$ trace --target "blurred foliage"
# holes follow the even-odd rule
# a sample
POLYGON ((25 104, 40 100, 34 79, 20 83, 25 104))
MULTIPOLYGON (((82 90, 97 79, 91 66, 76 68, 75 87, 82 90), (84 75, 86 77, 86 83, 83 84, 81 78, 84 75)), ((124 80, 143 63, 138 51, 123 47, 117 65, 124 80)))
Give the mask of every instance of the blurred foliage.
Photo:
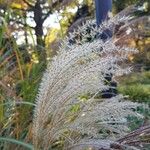
MULTIPOLYGON (((15 140, 9 139, 11 138, 22 141, 26 143, 32 143, 32 131, 31 133, 32 126, 33 104, 37 94, 39 85, 43 72, 45 69, 45 60, 39 60, 39 54, 37 50, 37 46, 36 39, 34 32, 33 23, 34 25, 33 15, 29 9, 30 8, 27 3, 22 0, 13 0, 8 2, 1 0, 0 3, 0 136, 5 137, 9 137, 4 140, 8 142, 5 142, 0 140, 0 149, 22 149, 22 147, 15 144, 15 140), (31 20, 29 24, 27 24, 27 20, 31 20), (10 144, 7 143, 10 142, 10 144)), ((46 59, 49 60, 54 54, 51 53, 51 46, 53 42, 58 41, 64 37, 67 32, 68 28, 73 22, 72 22, 78 8, 78 7, 82 7, 83 3, 90 4, 91 0, 86 0, 82 2, 76 1, 68 5, 61 6, 61 10, 58 8, 59 4, 50 12, 42 12, 45 13, 49 13, 47 17, 51 14, 58 14, 58 18, 57 22, 60 24, 60 28, 54 28, 47 26, 46 29, 47 33, 45 35, 45 45, 41 45, 40 50, 44 50, 48 54, 46 59)), ((56 43, 55 53, 58 49, 58 43, 56 43)), ((33 0, 30 4, 34 5, 33 0)), ((49 1, 45 1, 47 2, 52 3, 49 1)), ((46 27, 41 27, 44 29, 46 27)))
POLYGON ((120 80, 121 85, 118 88, 120 93, 124 94, 125 95, 129 96, 129 100, 130 98, 131 100, 143 103, 144 102, 150 104, 150 71, 146 71, 148 72, 136 73, 134 73, 128 76, 124 77, 121 79, 120 80))
MULTIPOLYGON (((59 48, 61 40, 63 39, 68 32, 70 27, 78 20, 84 18, 89 17, 93 18, 94 14, 94 7, 93 0, 83 0, 69 1, 69 3, 57 3, 56 7, 51 7, 51 0, 44 1, 42 12, 42 18, 46 16, 45 21, 51 21, 50 15, 55 15, 57 19, 56 21, 60 27, 56 27, 44 26, 44 21, 41 28, 44 30, 42 37, 44 44, 38 43, 35 28, 36 24, 35 19, 34 12, 31 6, 35 7, 37 0, 0 0, 0 136, 14 138, 28 143, 32 143, 32 134, 31 130, 32 126, 33 105, 28 105, 29 103, 33 104, 37 94, 40 81, 46 66, 45 64, 46 60, 50 60, 56 53, 59 48), (42 53, 38 52, 44 51, 48 55, 45 57, 41 57, 42 53), (45 59, 39 59, 39 57, 43 58, 45 59), (21 102, 30 102, 28 103, 23 103, 21 102)), ((144 72, 125 77, 121 81, 121 86, 119 87, 119 91, 124 94, 129 96, 132 100, 142 102, 150 102, 150 72, 144 72)), ((150 38, 146 36, 141 38, 138 37, 131 40, 129 44, 134 47, 138 47, 141 53, 134 57, 135 64, 142 64, 142 70, 149 70, 150 62, 150 38)), ((132 4, 139 3, 145 7, 144 15, 149 11, 149 0, 114 0, 114 6, 113 10, 116 13, 128 6, 132 4), (145 2, 148 2, 148 6, 145 2)), ((17 149, 21 150, 21 147, 13 144, 9 144, 0 140, 0 149, 17 149)), ((80 109, 79 106, 73 106, 71 112, 80 109)), ((88 96, 83 95, 82 99, 86 100, 88 96)), ((139 12, 137 14, 143 15, 143 13, 139 12)))
POLYGON ((119 89, 122 94, 127 95, 130 97, 128 98, 134 101, 141 102, 150 102, 150 86, 148 85, 137 84, 133 85, 128 85, 124 86, 119 89))
POLYGON ((149 11, 150 9, 150 4, 149 0, 113 0, 113 12, 116 13, 120 12, 121 11, 125 8, 131 5, 143 5, 144 3, 145 9, 148 9, 145 11, 149 11))
POLYGON ((138 107, 136 111, 140 114, 144 116, 144 120, 143 118, 141 118, 130 116, 128 117, 129 125, 129 126, 131 130, 132 131, 140 127, 141 126, 145 125, 149 125, 150 117, 150 109, 145 105, 138 107))

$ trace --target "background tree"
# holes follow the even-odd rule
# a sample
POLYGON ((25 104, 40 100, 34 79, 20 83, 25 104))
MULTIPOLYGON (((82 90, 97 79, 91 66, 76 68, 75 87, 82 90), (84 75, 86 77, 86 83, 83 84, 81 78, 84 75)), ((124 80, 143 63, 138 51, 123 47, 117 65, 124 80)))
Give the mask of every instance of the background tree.
POLYGON ((59 11, 64 9, 66 7, 65 6, 69 5, 72 1, 62 0, 53 1, 43 0, 34 0, 30 1, 26 0, 13 0, 6 4, 5 3, 0 7, 1 9, 1 16, 3 16, 4 17, 7 12, 8 14, 8 8, 10 13, 10 15, 7 21, 8 21, 8 24, 15 25, 15 28, 17 25, 17 28, 23 32, 24 32, 24 37, 27 45, 28 42, 29 44, 29 35, 28 35, 30 32, 35 34, 36 39, 35 39, 38 52, 41 60, 46 60, 46 53, 43 47, 44 47, 44 27, 43 25, 47 18, 52 14, 59 11), (31 22, 32 20, 32 24, 31 22))

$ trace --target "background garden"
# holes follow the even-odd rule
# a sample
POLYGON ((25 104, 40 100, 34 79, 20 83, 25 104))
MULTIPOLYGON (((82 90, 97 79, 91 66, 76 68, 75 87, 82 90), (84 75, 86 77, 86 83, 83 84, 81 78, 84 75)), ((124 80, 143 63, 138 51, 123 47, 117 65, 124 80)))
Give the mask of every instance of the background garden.
MULTIPOLYGON (((48 62, 51 62, 53 58, 57 53, 65 37, 81 26, 81 24, 88 20, 95 19, 95 4, 93 0, 0 0, 0 150, 7 149, 12 150, 31 149, 33 135, 32 130, 33 111, 35 106, 35 101, 39 86, 44 72, 47 66, 48 62), (19 141, 22 141, 21 147, 19 141)), ((112 14, 115 15, 117 14, 134 16, 134 18, 125 29, 121 28, 124 24, 123 22, 115 27, 114 40, 118 38, 117 45, 126 45, 133 48, 137 48, 139 52, 133 55, 129 55, 126 63, 133 68, 132 73, 117 78, 118 83, 117 88, 118 94, 122 94, 131 101, 143 104, 137 111, 145 117, 143 118, 133 117, 129 117, 130 122, 129 126, 132 132, 141 126, 150 125, 150 112, 148 107, 150 104, 150 15, 150 4, 149 0, 113 0, 112 14)), ((82 95, 86 99, 89 95, 82 95)), ((97 99, 101 98, 101 95, 97 95, 97 99)), ((150 134, 147 139, 150 143, 150 134)), ((53 147, 58 149, 57 144, 53 147)), ((60 143, 58 143, 60 150, 61 148, 60 143)), ((77 105, 74 110, 78 110, 77 105)), ((80 36, 75 38, 80 38, 80 36)))

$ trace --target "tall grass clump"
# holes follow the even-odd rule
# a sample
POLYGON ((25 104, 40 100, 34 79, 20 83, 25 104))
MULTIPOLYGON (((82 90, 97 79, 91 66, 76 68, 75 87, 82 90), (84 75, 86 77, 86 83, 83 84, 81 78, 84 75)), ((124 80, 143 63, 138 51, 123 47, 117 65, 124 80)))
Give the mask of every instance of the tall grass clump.
POLYGON ((33 123, 33 144, 36 150, 40 149, 47 150, 53 148, 57 145, 61 149, 70 149, 77 150, 89 148, 93 149, 110 148, 108 144, 127 133, 129 130, 127 124, 127 118, 129 115, 136 116, 140 116, 135 110, 139 104, 128 101, 125 101, 121 95, 108 99, 95 99, 95 96, 100 92, 110 88, 106 83, 106 77, 113 74, 114 80, 118 76, 128 73, 131 70, 125 65, 120 65, 128 59, 128 55, 132 53, 136 53, 135 49, 122 46, 117 46, 115 43, 117 39, 110 38, 105 40, 101 40, 99 35, 103 34, 108 28, 113 30, 114 26, 122 22, 128 22, 129 17, 115 17, 104 23, 99 27, 93 26, 93 21, 86 23, 76 31, 70 34, 70 36, 63 42, 59 52, 48 66, 41 83, 36 101, 33 123), (87 99, 82 99, 81 95, 85 95, 87 94, 91 96, 87 99), (88 42, 87 39, 90 35, 90 39, 96 39, 88 42), (70 41, 74 41, 74 44, 70 44, 70 41), (86 30, 90 28, 90 33, 86 30), (104 135, 106 136, 104 141, 104 135))

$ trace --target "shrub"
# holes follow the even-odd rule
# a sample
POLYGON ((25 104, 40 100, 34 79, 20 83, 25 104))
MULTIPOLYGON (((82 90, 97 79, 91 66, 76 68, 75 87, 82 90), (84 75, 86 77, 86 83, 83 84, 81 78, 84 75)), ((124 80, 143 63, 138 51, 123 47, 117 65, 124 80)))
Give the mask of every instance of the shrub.
POLYGON ((149 102, 150 98, 150 86, 148 89, 148 86, 140 84, 136 84, 132 85, 128 85, 120 87, 119 91, 124 95, 128 95, 131 100, 139 102, 149 102))

